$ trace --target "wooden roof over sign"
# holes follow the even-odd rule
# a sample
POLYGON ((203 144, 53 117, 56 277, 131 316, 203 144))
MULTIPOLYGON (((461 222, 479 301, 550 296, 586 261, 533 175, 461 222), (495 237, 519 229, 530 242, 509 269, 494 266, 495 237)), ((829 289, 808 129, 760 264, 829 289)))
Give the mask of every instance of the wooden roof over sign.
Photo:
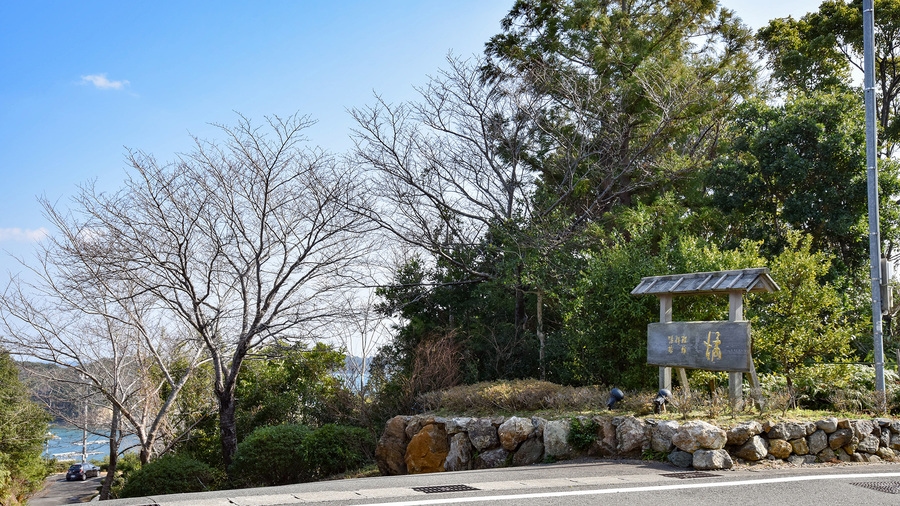
POLYGON ((724 294, 731 292, 772 292, 781 289, 770 276, 768 268, 753 268, 736 270, 644 277, 638 285, 631 291, 631 295, 668 295, 724 294))

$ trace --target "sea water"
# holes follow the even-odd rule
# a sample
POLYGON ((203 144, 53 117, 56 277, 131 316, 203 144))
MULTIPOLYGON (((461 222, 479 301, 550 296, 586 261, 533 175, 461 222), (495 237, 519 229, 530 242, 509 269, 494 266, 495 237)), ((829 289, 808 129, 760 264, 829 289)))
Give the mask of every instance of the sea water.
MULTIPOLYGON (((87 455, 88 460, 103 461, 109 454, 109 438, 88 433, 84 439, 84 432, 79 428, 63 426, 51 426, 49 432, 51 436, 46 443, 43 455, 46 458, 55 458, 59 460, 73 460, 81 463, 83 450, 87 455), (85 438, 87 443, 82 445, 85 438)), ((124 451, 137 444, 137 438, 133 436, 127 436, 120 445, 120 451, 124 451)))

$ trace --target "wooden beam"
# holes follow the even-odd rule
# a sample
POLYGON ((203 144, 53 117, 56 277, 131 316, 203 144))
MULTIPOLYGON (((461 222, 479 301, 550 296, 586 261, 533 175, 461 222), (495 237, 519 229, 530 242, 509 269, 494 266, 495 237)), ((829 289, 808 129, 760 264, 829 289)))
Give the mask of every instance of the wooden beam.
MULTIPOLYGON (((673 294, 663 294, 659 296, 660 308, 660 323, 668 323, 672 322, 673 316, 672 310, 673 300, 673 294)), ((660 367, 658 381, 659 389, 666 389, 671 391, 672 387, 672 371, 670 367, 660 367)))
MULTIPOLYGON (((729 322, 735 322, 743 321, 743 293, 739 291, 731 291, 729 294, 729 322)), ((729 372, 729 398, 733 408, 742 400, 742 392, 743 374, 740 372, 729 372)), ((752 368, 752 357, 748 348, 747 358, 748 366, 752 368)), ((747 345, 749 346, 749 337, 747 345)))

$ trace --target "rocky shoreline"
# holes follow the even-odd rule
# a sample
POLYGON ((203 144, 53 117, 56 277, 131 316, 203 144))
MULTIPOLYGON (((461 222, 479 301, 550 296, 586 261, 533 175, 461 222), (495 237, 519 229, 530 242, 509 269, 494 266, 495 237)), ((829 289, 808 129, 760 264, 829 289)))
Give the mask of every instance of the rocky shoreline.
POLYGON ((590 457, 613 458, 638 458, 649 453, 656 458, 665 458, 675 466, 700 470, 729 469, 736 465, 761 463, 803 465, 823 463, 900 461, 900 421, 886 418, 864 419, 841 419, 830 417, 815 421, 747 421, 728 427, 719 427, 700 420, 681 422, 629 416, 584 416, 573 419, 549 420, 539 417, 446 417, 416 415, 394 417, 387 423, 376 450, 376 460, 382 475, 393 475, 531 465, 536 463, 590 457), (578 450, 573 444, 572 430, 580 441, 578 450))

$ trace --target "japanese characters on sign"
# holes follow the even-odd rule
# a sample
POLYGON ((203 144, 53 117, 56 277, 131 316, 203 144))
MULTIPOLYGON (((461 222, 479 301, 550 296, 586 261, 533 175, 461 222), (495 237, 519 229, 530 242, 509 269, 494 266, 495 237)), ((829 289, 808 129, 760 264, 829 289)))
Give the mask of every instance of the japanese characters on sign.
POLYGON ((648 327, 648 364, 669 367, 680 367, 720 371, 749 372, 750 362, 750 322, 687 322, 651 323, 648 327))

